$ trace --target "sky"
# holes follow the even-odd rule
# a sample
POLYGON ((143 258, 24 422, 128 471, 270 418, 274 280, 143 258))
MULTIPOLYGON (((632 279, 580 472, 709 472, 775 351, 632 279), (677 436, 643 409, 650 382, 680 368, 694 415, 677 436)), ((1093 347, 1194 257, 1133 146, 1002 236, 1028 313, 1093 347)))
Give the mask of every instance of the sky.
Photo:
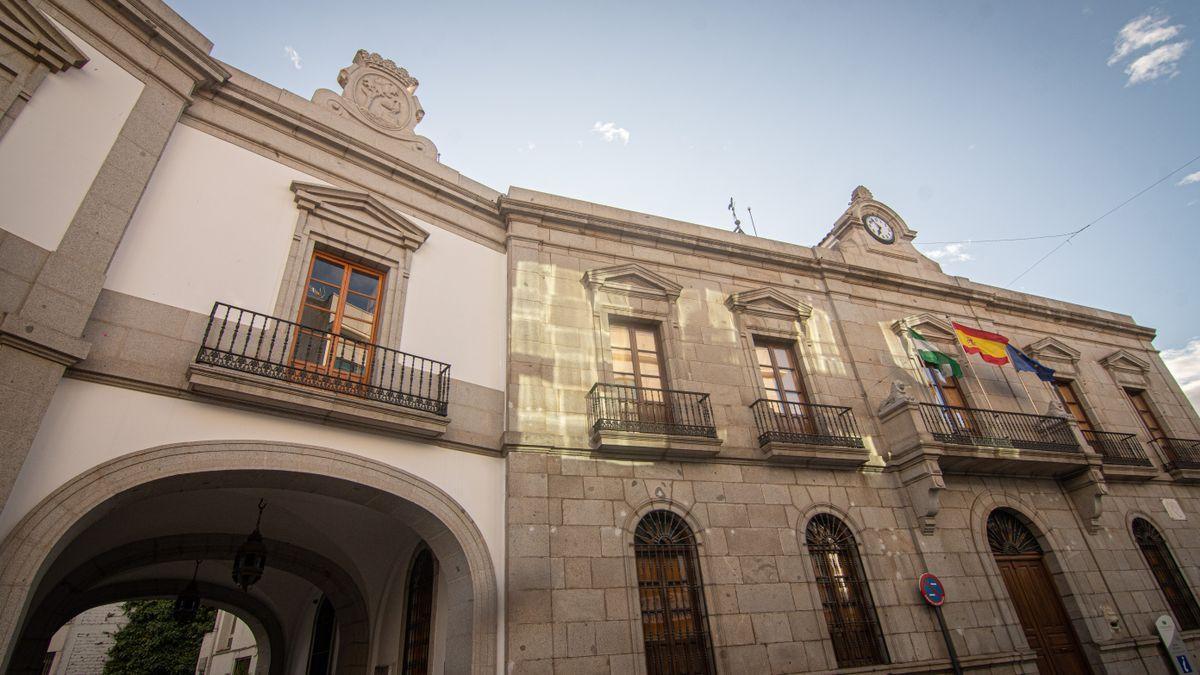
POLYGON ((1200 158, 1172 175, 1200 151, 1200 2, 723 2, 355 2, 188 0, 169 0, 172 7, 214 42, 213 56, 266 81, 308 98, 319 87, 340 91, 335 76, 362 47, 394 60, 422 82, 417 94, 427 114, 416 131, 435 141, 443 163, 500 191, 519 186, 717 227, 731 228, 728 199, 751 209, 760 236, 814 246, 845 208, 852 188, 862 183, 919 231, 916 244, 951 273, 984 283, 1129 314, 1159 332, 1155 344, 1194 402, 1200 403, 1200 305, 1195 278, 1200 249, 1200 158), (1065 238, 999 243, 979 240, 1061 234, 1077 230, 1101 218, 1028 273, 1023 272, 1065 238))

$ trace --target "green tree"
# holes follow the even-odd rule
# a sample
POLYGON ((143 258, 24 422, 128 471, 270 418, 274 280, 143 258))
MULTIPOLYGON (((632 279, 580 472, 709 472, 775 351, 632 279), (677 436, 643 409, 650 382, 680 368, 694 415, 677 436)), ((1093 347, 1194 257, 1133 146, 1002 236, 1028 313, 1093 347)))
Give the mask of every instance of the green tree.
POLYGON ((102 675, 168 675, 191 674, 195 669, 203 636, 213 628, 216 611, 202 606, 195 618, 187 621, 176 621, 172 615, 174 604, 173 600, 137 600, 123 603, 122 608, 130 622, 116 632, 102 675))

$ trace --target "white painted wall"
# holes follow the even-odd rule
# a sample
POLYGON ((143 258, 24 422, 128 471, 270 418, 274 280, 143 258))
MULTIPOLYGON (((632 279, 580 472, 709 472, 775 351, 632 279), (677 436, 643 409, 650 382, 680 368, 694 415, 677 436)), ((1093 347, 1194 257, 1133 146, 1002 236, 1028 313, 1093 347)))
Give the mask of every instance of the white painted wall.
POLYGON ((505 477, 504 460, 420 443, 323 425, 66 378, 58 386, 41 427, 0 518, 1 540, 29 510, 65 482, 100 464, 135 451, 172 443, 218 440, 278 441, 323 447, 352 453, 402 469, 441 488, 461 505, 478 526, 490 552, 497 577, 497 589, 504 589, 504 515, 505 477))
MULTIPOLYGON (((295 180, 326 184, 318 179, 190 127, 180 125, 172 135, 109 270, 105 288, 206 314, 218 300, 268 314, 273 312, 298 215, 290 185, 295 180)), ((452 364, 452 377, 500 390, 505 388, 507 294, 505 255, 433 225, 414 219, 431 234, 414 256, 406 299, 401 349, 452 364)))
POLYGON ((401 337, 401 350, 450 363, 452 377, 503 391, 506 385, 507 256, 418 219, 412 218, 431 234, 413 257, 401 337))
POLYGON ((83 68, 46 76, 12 126, 0 141, 0 227, 47 250, 56 249, 142 91, 143 83, 111 61, 90 45, 55 22, 58 27, 90 59, 83 68))
POLYGON ((187 126, 178 125, 171 136, 110 267, 105 288, 205 314, 209 313, 215 300, 219 300, 260 312, 273 312, 298 215, 290 185, 295 180, 325 184, 315 178, 187 126))

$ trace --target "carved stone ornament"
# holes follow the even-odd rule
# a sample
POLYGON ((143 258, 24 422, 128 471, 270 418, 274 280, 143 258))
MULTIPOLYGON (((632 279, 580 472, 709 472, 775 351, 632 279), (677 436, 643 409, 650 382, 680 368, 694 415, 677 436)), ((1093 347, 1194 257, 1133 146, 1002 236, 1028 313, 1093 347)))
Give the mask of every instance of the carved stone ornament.
POLYGON ((425 114, 415 93, 420 82, 392 60, 360 48, 354 57, 352 65, 341 70, 336 81, 344 88, 340 95, 325 89, 317 91, 313 98, 314 102, 329 108, 339 115, 350 117, 386 135, 413 143, 416 149, 427 155, 436 156, 436 150, 429 140, 415 134, 414 130, 425 114))
POLYGON ((909 385, 898 380, 893 380, 889 394, 887 398, 881 405, 879 409, 880 416, 898 407, 916 403, 916 399, 911 392, 909 385))
POLYGON ((861 185, 855 188, 852 192, 850 204, 857 202, 873 199, 873 195, 869 189, 861 185))

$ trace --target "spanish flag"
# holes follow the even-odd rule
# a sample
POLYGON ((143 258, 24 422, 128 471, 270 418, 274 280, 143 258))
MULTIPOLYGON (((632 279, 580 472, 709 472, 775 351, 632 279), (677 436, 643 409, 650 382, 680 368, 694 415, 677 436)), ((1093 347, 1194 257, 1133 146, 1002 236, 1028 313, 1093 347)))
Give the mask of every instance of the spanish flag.
POLYGON ((1009 357, 1006 348, 1009 340, 1002 335, 964 326, 956 322, 952 322, 958 340, 968 354, 978 354, 984 361, 999 366, 1009 363, 1009 357))

